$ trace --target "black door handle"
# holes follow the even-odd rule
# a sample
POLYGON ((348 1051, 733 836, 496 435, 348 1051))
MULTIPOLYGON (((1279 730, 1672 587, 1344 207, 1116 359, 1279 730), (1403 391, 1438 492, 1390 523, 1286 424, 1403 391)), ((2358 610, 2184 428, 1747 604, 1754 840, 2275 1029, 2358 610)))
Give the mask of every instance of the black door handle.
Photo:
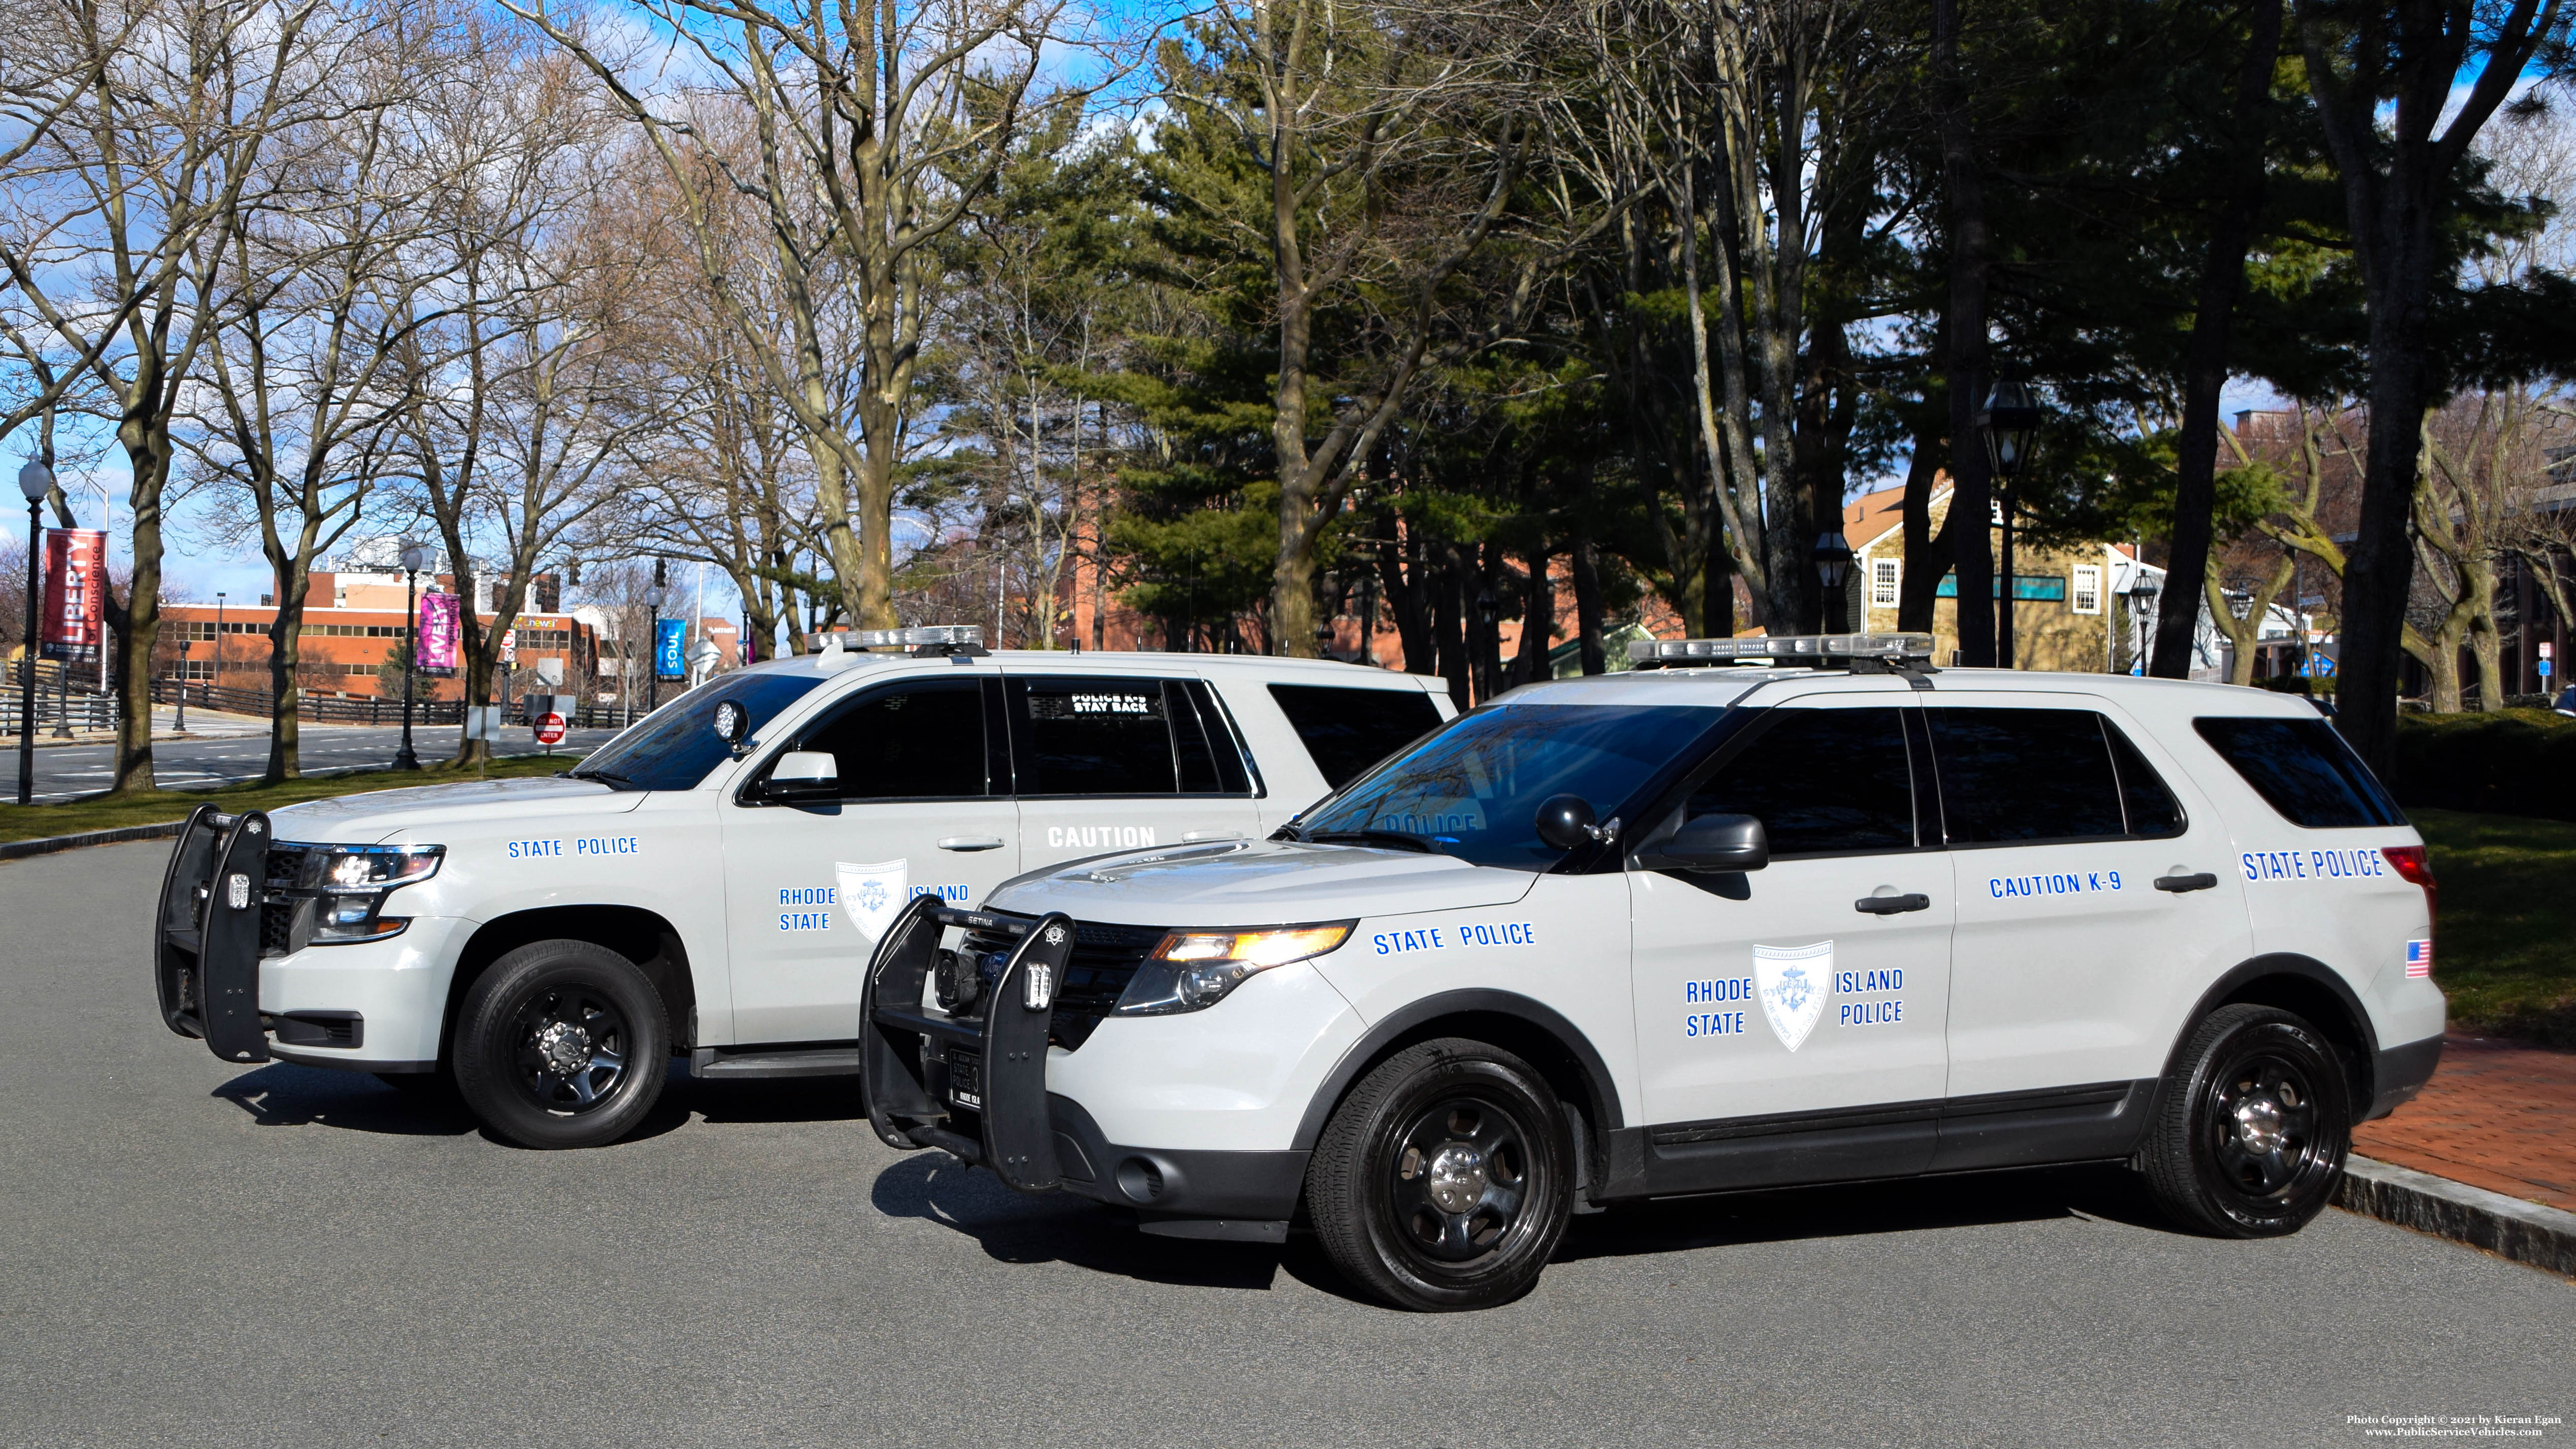
POLYGON ((2199 890, 2214 888, 2218 882, 2216 874, 2208 872, 2159 877, 2154 882, 2155 889, 2179 894, 2199 890))
POLYGON ((1895 895, 1877 895, 1861 898, 1854 903, 1859 912, 1885 915, 1929 909, 1930 901, 1927 895, 1918 893, 1895 895))

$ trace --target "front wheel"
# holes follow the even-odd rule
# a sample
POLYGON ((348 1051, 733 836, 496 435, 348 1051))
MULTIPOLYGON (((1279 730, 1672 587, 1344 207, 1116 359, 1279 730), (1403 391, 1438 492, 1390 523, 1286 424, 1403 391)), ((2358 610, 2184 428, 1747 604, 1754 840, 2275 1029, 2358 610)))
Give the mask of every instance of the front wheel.
POLYGON ((1572 1152, 1568 1128, 1552 1090, 1521 1060, 1486 1043, 1444 1038, 1405 1049, 1370 1072, 1338 1107, 1319 1141, 1307 1178, 1308 1210, 1321 1246, 1338 1271, 1356 1286, 1396 1306, 1429 1312, 1481 1308, 1512 1300, 1532 1286, 1562 1240, 1570 1213, 1572 1152))
POLYGON ((473 984, 459 1015, 453 1058, 457 1088, 475 1115, 503 1137, 534 1148, 577 1148, 611 1143, 633 1129, 659 1097, 668 1069, 669 1033, 664 1005, 650 981, 625 957, 588 941, 554 940, 534 943, 503 956, 473 984))
POLYGON ((2344 1074, 2332 1046, 2303 1018, 2274 1008, 2240 1003, 2218 1009, 2199 1025, 2163 1086, 2159 1115, 2142 1156, 2149 1187, 2161 1207, 2179 1222, 2220 1236, 2250 1238, 2296 1233, 2329 1204, 2349 1153, 2352 1112, 2344 1074))

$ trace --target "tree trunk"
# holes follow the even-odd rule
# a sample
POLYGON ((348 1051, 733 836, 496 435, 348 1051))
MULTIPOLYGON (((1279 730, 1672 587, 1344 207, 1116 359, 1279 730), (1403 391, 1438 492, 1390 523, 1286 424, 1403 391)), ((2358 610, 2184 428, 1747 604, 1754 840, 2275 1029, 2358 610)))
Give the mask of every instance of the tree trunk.
POLYGON ((1929 634, 1934 628, 1938 585, 1949 568, 1951 544, 1956 532, 1946 524, 1936 535, 1931 524, 1930 506, 1939 471, 1940 442, 1928 426, 1917 429, 1902 502, 1903 562, 1900 577, 1897 629, 1929 634))
MULTIPOLYGON (((2264 202, 2268 100, 2281 38, 2282 0, 2259 0, 2250 16, 2252 30, 2238 80, 2227 193, 2207 243, 2185 368, 2185 402, 2180 434, 2167 595, 2184 599, 2200 597, 2212 542, 2220 400, 2228 375, 2233 309, 2240 293, 2252 229, 2264 202)), ((2188 678, 2196 620, 2187 609, 2160 617, 2148 672, 2156 677, 2188 678)))
POLYGON ((1551 677, 1549 655, 1553 637, 1555 613, 1553 584, 1549 576, 1550 553, 1542 544, 1526 557, 1528 572, 1525 582, 1521 633, 1512 685, 1538 683, 1551 677))
POLYGON ((273 784, 300 777, 300 631, 310 590, 310 574, 302 569, 277 568, 277 611, 269 632, 271 640, 272 719, 269 755, 263 775, 264 782, 273 784))
POLYGON ((1945 533, 1954 540, 1950 553, 1957 577, 1956 613, 1961 665, 1990 668, 1998 662, 1990 524, 1992 505, 1988 462, 1972 421, 1989 375, 1988 292, 1991 240, 1982 189, 1982 173, 1970 128, 1959 44, 1961 0, 1933 0, 1933 67, 1941 98, 1939 136, 1950 229, 1947 321, 1949 413, 1949 457, 1953 491, 1945 533))
POLYGON ((1572 546, 1570 564, 1576 604, 1578 651, 1581 673, 1589 677, 1608 672, 1603 637, 1603 603, 1594 546, 1589 537, 1578 537, 1572 546))

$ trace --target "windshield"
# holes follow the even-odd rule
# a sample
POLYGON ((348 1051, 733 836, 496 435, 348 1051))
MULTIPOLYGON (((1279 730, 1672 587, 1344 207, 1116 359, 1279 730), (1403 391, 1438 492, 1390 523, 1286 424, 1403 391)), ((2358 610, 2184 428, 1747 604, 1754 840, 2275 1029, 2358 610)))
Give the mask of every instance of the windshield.
POLYGON ((1484 865, 1543 871, 1565 854, 1538 838, 1535 822, 1539 804, 1560 792, 1580 795, 1604 821, 1658 769, 1670 762, 1717 723, 1724 710, 1692 706, 1602 706, 1509 703, 1470 714, 1314 809, 1297 827, 1301 839, 1432 850, 1484 865))
POLYGON ((715 705, 726 700, 739 701, 748 713, 746 739, 790 704, 822 683, 820 675, 748 670, 721 676, 676 699, 589 755, 571 774, 578 778, 596 778, 618 789, 676 790, 693 788, 729 754, 729 747, 713 730, 715 705))

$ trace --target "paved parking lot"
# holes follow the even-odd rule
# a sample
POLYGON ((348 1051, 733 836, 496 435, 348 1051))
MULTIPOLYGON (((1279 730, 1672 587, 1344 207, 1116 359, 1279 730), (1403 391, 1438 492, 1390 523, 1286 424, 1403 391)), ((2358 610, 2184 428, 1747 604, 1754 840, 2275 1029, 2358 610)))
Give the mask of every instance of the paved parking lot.
POLYGON ((151 1009, 147 909, 167 848, 147 843, 0 864, 0 1425, 0 1444, 1093 1444, 1144 1445, 2295 1444, 2368 1442, 2348 1415, 2568 1415, 2576 1406, 2576 1284, 2341 1212, 2288 1241, 2225 1244, 2168 1231, 2116 1170, 2064 1170, 1667 1204, 1585 1218, 1533 1296, 1483 1315, 1410 1317, 1351 1300, 1309 1252, 1143 1238, 1087 1204, 1020 1198, 934 1154, 895 1154, 872 1141, 843 1083, 699 1085, 680 1077, 644 1135, 608 1150, 543 1155, 498 1144, 458 1115, 359 1077, 274 1064, 242 1071, 163 1030, 151 1009))

